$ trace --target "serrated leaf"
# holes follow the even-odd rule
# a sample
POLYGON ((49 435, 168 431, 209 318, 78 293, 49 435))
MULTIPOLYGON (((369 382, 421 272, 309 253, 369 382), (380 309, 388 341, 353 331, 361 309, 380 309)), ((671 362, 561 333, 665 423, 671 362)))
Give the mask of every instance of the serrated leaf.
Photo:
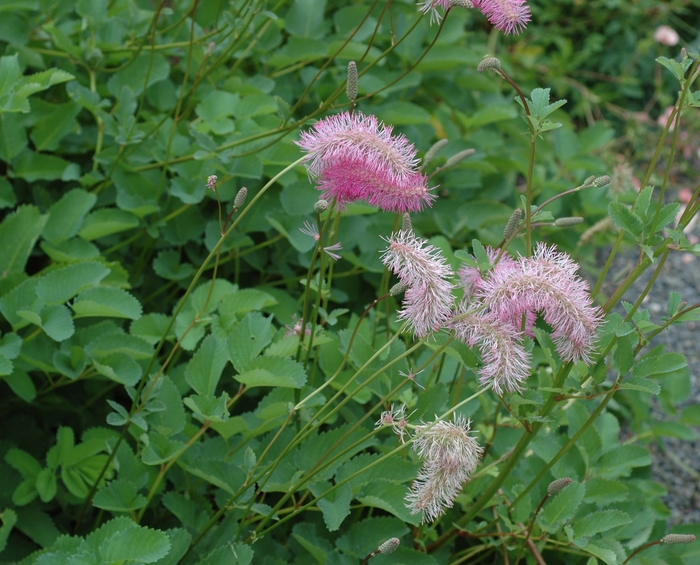
MULTIPOLYGON (((170 318, 163 314, 154 313, 145 315, 134 321, 130 327, 130 333, 153 345, 160 341, 168 325, 170 318)), ((171 336, 175 337, 171 330, 171 336)))
POLYGON ((620 229, 628 232, 634 236, 636 240, 641 236, 643 229, 643 221, 638 215, 627 206, 619 202, 613 201, 608 205, 608 212, 615 225, 620 229))
POLYGON ((361 502, 367 506, 380 508, 397 517, 407 523, 417 526, 421 523, 421 514, 412 515, 406 506, 404 498, 406 494, 406 486, 383 480, 376 480, 371 483, 363 485, 361 493, 356 498, 361 502))
POLYGON ((110 269, 101 263, 95 262, 86 262, 84 263, 75 263, 62 268, 51 271, 40 279, 36 288, 37 295, 47 304, 62 304, 83 290, 97 284, 110 273, 110 269))
POLYGON ((90 241, 103 237, 138 227, 139 223, 138 217, 128 211, 112 208, 101 208, 87 215, 84 219, 82 227, 78 233, 81 238, 90 241))
POLYGON ((0 276, 5 277, 14 273, 24 272, 25 265, 36 242, 48 219, 48 215, 41 215, 37 206, 23 205, 14 212, 9 214, 0 224, 0 264, 0 276))
POLYGON ((577 521, 573 524, 574 532, 577 537, 589 537, 602 532, 630 523, 632 520, 627 513, 617 510, 612 509, 610 510, 600 511, 589 514, 577 521))
POLYGON ((300 388, 306 383, 307 377, 306 373, 302 365, 290 359, 275 357, 264 357, 257 358, 247 364, 247 370, 239 374, 233 376, 236 380, 250 387, 261 386, 271 386, 291 388, 300 388))
POLYGON ((54 204, 50 207, 48 212, 49 216, 45 226, 42 232, 42 236, 46 239, 54 243, 59 243, 67 240, 75 236, 82 225, 85 216, 97 201, 97 196, 82 189, 73 189, 65 194, 54 204))
POLYGON ((581 548, 585 551, 593 555, 601 560, 608 565, 619 565, 616 554, 611 550, 604 548, 598 546, 592 543, 588 543, 585 547, 581 548))
POLYGON ((656 381, 643 377, 632 377, 619 383, 619 388, 621 389, 634 390, 643 392, 647 392, 652 394, 657 395, 661 392, 661 386, 656 381))
POLYGON ((168 461, 178 454, 182 452, 186 446, 183 442, 177 441, 156 433, 150 433, 148 436, 148 445, 143 451, 141 459, 145 465, 159 465, 168 461))
POLYGON ((194 267, 188 263, 180 264, 180 254, 174 250, 163 250, 158 255, 153 262, 154 271, 160 276, 168 280, 181 280, 191 276, 194 272, 194 267))
POLYGON ((2 553, 6 546, 7 540, 13 528, 17 522, 17 513, 13 510, 8 508, 0 512, 0 520, 2 521, 2 525, 0 528, 0 553, 2 553))
POLYGON ((26 402, 31 403, 36 397, 37 393, 36 388, 30 376, 25 371, 14 368, 12 373, 2 378, 8 385, 14 394, 18 396, 26 402))
MULTIPOLYGON (((352 499, 352 490, 349 484, 346 483, 335 489, 318 500, 316 504, 321 509, 326 526, 329 531, 337 531, 343 521, 350 513, 350 503, 352 499)), ((309 487, 314 496, 318 497, 331 487, 330 483, 326 481, 321 481, 313 484, 309 487)))
POLYGON ((185 370, 185 377, 188 383, 199 395, 208 396, 213 396, 222 373, 228 362, 228 354, 226 342, 209 335, 202 343, 200 347, 188 364, 185 370))
POLYGON ((98 508, 115 512, 129 512, 141 508, 146 505, 146 497, 138 493, 137 486, 129 481, 118 479, 112 481, 105 487, 99 490, 95 495, 93 499, 93 505, 98 508))
POLYGON ((90 317, 88 316, 126 318, 135 320, 141 316, 142 310, 141 305, 135 297, 123 289, 117 288, 105 288, 91 288, 84 291, 78 295, 71 306, 78 317, 90 317))
POLYGON ((550 532, 556 531, 562 522, 566 521, 574 516, 583 499, 586 490, 583 484, 576 482, 572 482, 569 486, 561 491, 550 501, 545 506, 538 519, 540 520, 544 529, 550 532))
POLYGON ((256 312, 251 312, 242 319, 230 334, 228 341, 229 353, 229 357, 237 371, 242 372, 248 370, 251 365, 251 361, 256 358, 271 341, 273 336, 273 331, 271 326, 272 318, 271 316, 267 318, 256 312))
POLYGON ((645 447, 638 445, 621 445, 604 454, 596 465, 599 470, 597 474, 603 478, 615 479, 616 478, 630 475, 632 468, 646 466, 651 463, 651 458, 649 452, 645 447))
POLYGON ((133 386, 137 384, 142 374, 142 367, 131 357, 127 354, 118 352, 102 356, 97 359, 93 359, 94 368, 101 374, 119 383, 129 386, 133 386))
POLYGON ((107 563, 131 560, 143 563, 152 563, 164 557, 170 549, 170 541, 167 535, 163 532, 139 526, 117 532, 103 542, 99 549, 101 558, 107 563))
POLYGON ((669 353, 664 353, 650 357, 643 358, 634 366, 633 373, 635 377, 645 377, 670 373, 686 367, 687 363, 685 356, 680 353, 671 352, 669 353))
POLYGON ((224 392, 221 397, 216 397, 196 395, 192 395, 183 399, 184 404, 192 410, 196 414, 206 421, 219 422, 225 422, 229 417, 229 413, 226 405, 229 399, 228 394, 224 392))
POLYGON ((55 341, 61 342, 71 337, 75 330, 72 317, 69 309, 64 304, 57 304, 43 308, 40 314, 41 318, 41 327, 49 337, 55 341))

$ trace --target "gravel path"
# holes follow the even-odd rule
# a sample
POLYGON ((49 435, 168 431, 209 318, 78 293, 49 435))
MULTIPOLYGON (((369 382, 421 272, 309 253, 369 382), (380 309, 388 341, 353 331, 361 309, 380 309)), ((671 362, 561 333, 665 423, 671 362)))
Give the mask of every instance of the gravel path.
MULTIPOLYGON (((700 428, 695 428, 696 436, 695 441, 686 441, 673 437, 665 437, 661 446, 654 443, 650 446, 652 454, 652 472, 655 479, 667 488, 668 493, 663 499, 672 512, 669 525, 700 523, 700 432, 700 428)), ((653 322, 658 322, 666 314, 668 298, 673 290, 681 294, 681 300, 690 305, 700 303, 700 257, 687 253, 673 252, 669 256, 658 279, 642 306, 649 311, 653 322)), ((700 404, 700 322, 691 322, 671 327, 654 338, 650 346, 663 344, 667 351, 676 351, 685 354, 690 371, 691 389, 689 398, 680 405, 677 415, 669 415, 664 412, 658 399, 652 400, 652 416, 658 420, 678 421, 683 407, 700 404)), ((625 301, 634 302, 649 281, 653 269, 649 269, 625 296, 625 301)), ((630 252, 615 263, 613 272, 630 268, 636 263, 637 254, 630 252)), ((685 234, 693 241, 700 239, 700 227, 696 226, 685 234)))

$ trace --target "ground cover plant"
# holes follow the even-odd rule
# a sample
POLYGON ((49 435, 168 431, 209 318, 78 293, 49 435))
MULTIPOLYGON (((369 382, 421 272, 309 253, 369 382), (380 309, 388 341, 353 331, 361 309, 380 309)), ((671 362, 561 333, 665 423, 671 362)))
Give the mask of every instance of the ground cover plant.
POLYGON ((645 311, 643 301, 670 253, 700 253, 684 232, 700 209, 700 184, 680 203, 668 187, 685 135, 696 135, 699 63, 689 18, 680 32, 689 49, 672 48, 668 30, 642 27, 661 11, 675 25, 693 2, 636 3, 626 11, 617 1, 594 1, 586 22, 568 20, 569 2, 527 3, 523 0, 343 3, 318 0, 262 1, 18 0, 0 5, 0 207, 0 483, 0 562, 21 564, 426 563, 694 564, 700 555, 693 524, 668 529, 663 487, 650 479, 648 443, 669 435, 694 440, 698 408, 675 409, 687 396, 690 369, 682 355, 647 345, 668 326, 698 321, 698 307, 672 292, 663 316, 645 311), (611 268, 615 256, 630 247, 639 254, 635 267, 620 276, 611 268), (653 151, 641 146, 632 134, 651 125, 662 117, 653 151), (633 302, 621 300, 634 281, 650 269, 652 282, 633 302), (677 418, 661 424, 649 418, 652 397, 677 418), (583 28, 592 32, 582 57, 567 58, 583 28), (646 113, 649 119, 630 122, 620 108, 646 113), (636 25, 620 36, 620 12, 636 25), (605 50, 605 37, 633 49, 605 50), (562 58, 546 49, 550 42, 560 45, 562 58), (624 67, 628 73, 618 81, 607 78, 624 67))

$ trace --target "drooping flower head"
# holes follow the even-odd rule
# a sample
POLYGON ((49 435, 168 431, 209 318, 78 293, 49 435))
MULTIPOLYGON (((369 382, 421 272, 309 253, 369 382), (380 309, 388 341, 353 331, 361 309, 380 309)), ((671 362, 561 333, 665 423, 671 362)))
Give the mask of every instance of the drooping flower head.
POLYGON ((409 321, 416 337, 420 338, 445 326, 451 317, 454 300, 452 293, 454 286, 448 279, 454 274, 438 248, 415 236, 414 232, 401 230, 387 239, 389 246, 385 251, 381 259, 387 268, 397 275, 400 281, 405 287, 403 307, 398 314, 399 318, 409 321))
POLYGON ((412 514, 423 512, 423 521, 433 521, 445 512, 446 508, 452 507, 465 482, 476 467, 482 454, 482 449, 470 434, 470 423, 462 417, 456 417, 453 422, 440 421, 417 427, 413 448, 425 462, 405 499, 412 514))
POLYGON ((417 5, 421 11, 426 14, 430 12, 430 23, 440 22, 441 17, 437 10, 438 6, 445 10, 453 6, 461 6, 467 8, 475 8, 487 17, 492 25, 506 34, 517 34, 524 29, 531 18, 530 8, 524 0, 425 0, 417 5))
POLYGON ((324 119, 316 123, 311 130, 302 132, 297 143, 308 154, 307 169, 312 177, 318 180, 317 188, 323 192, 322 198, 329 200, 336 199, 341 206, 359 199, 364 200, 383 209, 400 213, 421 211, 425 205, 430 205, 435 196, 429 193, 426 176, 417 170, 416 148, 402 135, 392 135, 393 128, 380 122, 373 116, 365 116, 358 112, 352 114, 345 112, 324 119))
POLYGON ((526 315, 525 332, 530 334, 534 313, 543 312, 545 321, 553 328, 552 338, 559 354, 565 361, 581 360, 590 364, 596 338, 596 331, 602 320, 603 314, 600 308, 594 307, 587 283, 576 275, 578 265, 566 254, 540 243, 531 257, 521 257, 515 262, 502 268, 498 264, 484 281, 476 295, 476 299, 488 308, 497 319, 508 323, 516 329, 520 329, 526 315))

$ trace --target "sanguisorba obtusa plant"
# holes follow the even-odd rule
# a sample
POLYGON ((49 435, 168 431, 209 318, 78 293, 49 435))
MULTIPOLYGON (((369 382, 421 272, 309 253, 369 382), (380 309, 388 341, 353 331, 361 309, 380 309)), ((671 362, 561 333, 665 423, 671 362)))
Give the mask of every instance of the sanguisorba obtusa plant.
MULTIPOLYGON (((59 211, 86 208, 78 223, 44 218, 36 208, 21 207, 0 224, 0 234, 17 244, 6 262, 0 307, 8 327, 0 343, 0 367, 14 393, 26 401, 37 397, 30 371, 43 370, 48 378, 37 398, 58 399, 56 390, 79 381, 113 384, 114 396, 105 402, 97 388, 80 408, 108 404, 107 425, 86 429, 77 439, 73 427, 62 420, 53 445, 39 462, 29 441, 3 444, 3 469, 8 471, 0 512, 0 547, 23 565, 155 563, 164 564, 389 562, 432 563, 632 563, 644 557, 691 564, 698 550, 665 548, 695 541, 690 529, 668 534, 658 488, 645 474, 650 455, 642 445, 620 439, 620 422, 609 406, 645 401, 661 391, 658 376, 685 369, 685 359, 644 346, 665 327, 697 318, 696 309, 671 295, 667 318, 654 325, 640 307, 651 286, 620 314, 612 309, 644 271, 653 268, 653 282, 671 251, 700 252, 682 232, 700 208, 700 187, 680 215, 678 204, 663 204, 683 110, 700 104, 700 95, 692 90, 700 63, 683 53, 680 61, 659 59, 680 83, 679 97, 634 204, 611 202, 607 211, 619 233, 599 280, 591 290, 572 255, 552 244, 540 228, 569 228, 585 220, 554 217, 548 206, 583 191, 603 191, 611 178, 593 175, 553 197, 541 199, 534 174, 540 140, 561 125, 549 119, 566 101, 551 102, 549 89, 534 89, 528 98, 495 57, 484 58, 478 71, 492 71, 514 88, 527 125, 529 157, 518 202, 499 245, 474 239, 468 249, 454 250, 446 237, 425 238, 411 220, 437 203, 439 176, 475 153, 463 149, 428 175, 425 168, 446 143, 438 142, 420 162, 414 143, 365 109, 358 95, 363 76, 355 62, 348 66, 349 112, 331 95, 321 110, 338 110, 303 128, 296 143, 304 155, 284 160, 260 187, 226 187, 212 170, 200 182, 218 201, 217 218, 208 224, 206 247, 186 245, 157 256, 153 270, 178 284, 151 289, 153 298, 171 291, 168 313, 142 312, 121 273, 91 242, 128 217, 110 213, 81 224, 98 196, 77 190, 59 211), (275 242, 246 239, 245 223, 270 225, 293 244, 274 256, 289 284, 283 292, 262 275, 260 284, 239 285, 219 275, 234 260, 236 282, 242 256, 262 265, 255 253, 275 242), (638 263, 602 303, 600 288, 624 240, 633 240, 641 251, 638 263), (380 291, 360 310, 331 309, 344 292, 337 279, 358 274, 355 282, 380 291), (302 201, 310 208, 290 221, 268 206, 280 185, 288 208, 302 201), (23 270, 39 235, 53 264, 37 273, 23 270), (671 149, 660 190, 647 186, 673 124, 671 149), (370 259, 354 253, 369 240, 385 248, 370 259), (370 213, 380 231, 352 219, 370 213), (109 318, 132 319, 128 333, 109 318), (340 261, 359 271, 336 272, 340 261), (180 252, 198 265, 180 264, 180 252)), ((100 110, 95 67, 89 67, 93 91, 72 90, 89 102, 101 128, 120 142, 99 159, 111 159, 121 188, 114 199, 146 216, 157 201, 124 190, 130 173, 117 166, 119 156, 145 134, 126 115, 138 105, 127 84, 116 119, 100 110)), ((524 0, 424 1, 419 9, 441 21, 438 9, 474 8, 505 33, 520 33, 531 18, 524 0)), ((236 130, 223 113, 205 133, 195 122, 191 132, 208 150, 192 158, 205 161, 213 153, 244 160, 225 151, 270 135, 260 131, 218 147, 208 135, 236 130)), ((252 43, 267 38, 268 24, 256 20, 259 7, 242 3, 232 20, 250 18, 243 30, 252 43)), ((143 230, 154 249, 179 235, 167 231, 167 219, 187 213, 193 201, 143 230)), ((52 70, 18 85, 16 99, 72 77, 52 70)), ((187 141, 176 133, 181 103, 175 104, 170 141, 157 147, 169 161, 170 149, 187 141)), ((0 71, 18 79, 17 58, 4 57, 0 71)), ((174 191, 188 201, 199 188, 175 183, 174 191)), ((102 13, 80 2, 85 26, 102 13)), ((132 242, 112 239, 105 256, 132 242)), ((274 133, 287 134, 291 112, 274 133)), ((169 94, 158 91, 148 95, 161 104, 169 94)), ((246 49, 232 33, 230 50, 246 49)), ((65 32, 46 26, 59 43, 65 32)), ((90 416, 76 410, 74 426, 90 416)), ((3 111, 17 107, 8 94, 3 111)), ((197 105, 200 118, 212 111, 197 105)))

